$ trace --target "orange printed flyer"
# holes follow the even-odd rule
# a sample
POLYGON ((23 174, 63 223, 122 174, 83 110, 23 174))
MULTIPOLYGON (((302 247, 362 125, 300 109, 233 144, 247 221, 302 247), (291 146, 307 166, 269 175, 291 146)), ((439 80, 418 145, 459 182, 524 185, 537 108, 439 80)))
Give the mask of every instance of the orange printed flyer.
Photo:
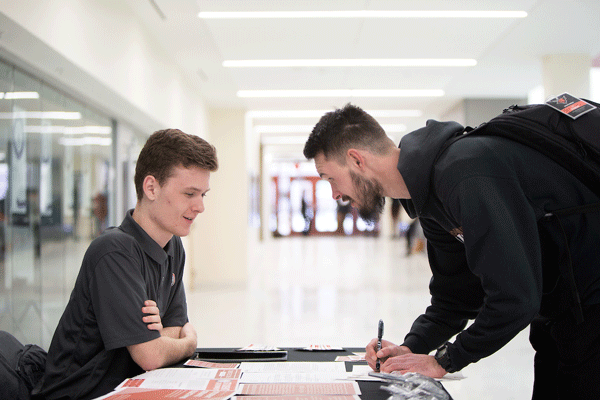
POLYGON ((129 387, 121 390, 115 391, 96 399, 97 400, 156 400, 168 398, 176 400, 179 399, 198 399, 225 400, 232 398, 235 393, 234 391, 191 390, 173 389, 155 389, 133 388, 129 387))
POLYGON ((238 394, 245 395, 262 395, 266 396, 279 395, 303 395, 361 395, 360 388, 356 382, 333 382, 329 383, 291 383, 269 384, 241 384, 238 390, 238 394))

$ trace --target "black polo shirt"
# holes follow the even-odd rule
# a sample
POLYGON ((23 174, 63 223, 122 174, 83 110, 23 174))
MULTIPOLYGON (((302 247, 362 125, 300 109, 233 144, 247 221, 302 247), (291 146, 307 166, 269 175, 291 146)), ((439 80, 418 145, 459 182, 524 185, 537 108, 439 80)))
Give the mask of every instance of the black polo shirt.
POLYGON ((91 243, 85 255, 71 296, 53 337, 49 351, 45 375, 34 392, 48 399, 83 399, 94 398, 109 392, 125 379, 143 372, 130 356, 126 346, 142 343, 161 337, 157 331, 148 329, 142 319, 144 315, 141 310, 145 300, 156 300, 164 327, 183 326, 188 320, 184 287, 182 283, 185 255, 180 237, 174 236, 163 250, 134 220, 130 209, 119 228, 111 228, 91 243))

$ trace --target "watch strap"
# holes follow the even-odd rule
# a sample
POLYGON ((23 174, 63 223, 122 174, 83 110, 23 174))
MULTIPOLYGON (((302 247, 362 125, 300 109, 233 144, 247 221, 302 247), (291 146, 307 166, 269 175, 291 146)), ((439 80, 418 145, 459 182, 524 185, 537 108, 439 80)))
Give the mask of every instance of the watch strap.
POLYGON ((452 373, 458 370, 452 366, 451 360, 449 355, 448 348, 449 342, 447 342, 438 348, 434 356, 436 360, 448 373, 452 373))

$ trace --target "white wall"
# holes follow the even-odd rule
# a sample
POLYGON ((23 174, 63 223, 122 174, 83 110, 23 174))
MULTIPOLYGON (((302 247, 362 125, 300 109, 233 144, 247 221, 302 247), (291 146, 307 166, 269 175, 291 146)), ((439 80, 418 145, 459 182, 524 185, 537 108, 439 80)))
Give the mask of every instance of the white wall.
POLYGON ((78 0, 2 0, 0 4, 1 50, 32 66, 50 80, 68 87, 89 102, 143 130, 173 127, 204 137, 208 136, 205 107, 198 89, 166 55, 163 49, 150 37, 124 2, 109 0, 82 1, 78 0))

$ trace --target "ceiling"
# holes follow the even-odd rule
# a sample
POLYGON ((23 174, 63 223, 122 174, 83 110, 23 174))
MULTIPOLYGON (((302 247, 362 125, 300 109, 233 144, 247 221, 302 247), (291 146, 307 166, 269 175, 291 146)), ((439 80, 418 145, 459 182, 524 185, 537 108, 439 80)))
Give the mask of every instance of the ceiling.
MULTIPOLYGON (((328 110, 342 106, 350 101, 366 110, 419 110, 422 116, 378 118, 382 124, 405 125, 408 131, 419 128, 428 118, 439 118, 463 98, 526 98, 529 91, 542 84, 541 59, 543 55, 580 53, 588 54, 600 65, 600 1, 596 0, 417 0, 145 0, 127 0, 128 5, 148 31, 164 48, 164 57, 178 64, 204 98, 209 108, 256 110, 328 110), (201 19, 197 15, 201 11, 333 11, 338 10, 403 10, 484 11, 495 10, 528 12, 525 18, 311 18, 201 19), (475 59, 476 66, 458 67, 290 67, 227 68, 222 65, 224 60, 286 60, 291 59, 475 59), (237 96, 238 90, 260 90, 386 89, 443 90, 442 97, 343 97, 242 98, 237 96)), ((319 117, 314 116, 299 118, 257 118, 254 125, 314 125, 319 117)), ((300 135, 306 136, 309 132, 300 127, 300 135)))

